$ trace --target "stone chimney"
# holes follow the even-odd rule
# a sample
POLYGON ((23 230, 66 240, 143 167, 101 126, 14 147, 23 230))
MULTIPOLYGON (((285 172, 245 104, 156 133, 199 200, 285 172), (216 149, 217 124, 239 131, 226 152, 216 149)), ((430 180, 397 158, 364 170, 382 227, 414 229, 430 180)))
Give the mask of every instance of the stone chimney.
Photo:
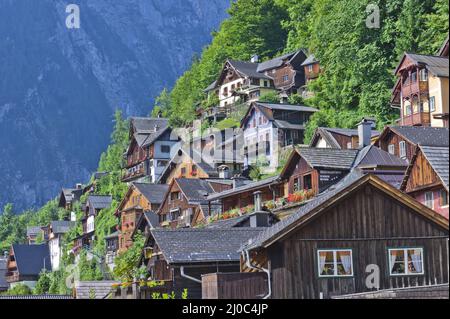
POLYGON ((230 177, 229 167, 225 165, 223 165, 218 168, 219 172, 219 178, 222 179, 229 179, 230 177))
POLYGON ((363 118, 361 122, 358 124, 358 128, 359 148, 361 149, 371 144, 372 130, 374 127, 374 120, 369 118, 363 118))
POLYGON ((269 227, 270 225, 270 213, 262 210, 262 191, 258 191, 253 193, 254 197, 254 201, 255 211, 250 216, 250 227, 254 228, 259 227, 269 227))

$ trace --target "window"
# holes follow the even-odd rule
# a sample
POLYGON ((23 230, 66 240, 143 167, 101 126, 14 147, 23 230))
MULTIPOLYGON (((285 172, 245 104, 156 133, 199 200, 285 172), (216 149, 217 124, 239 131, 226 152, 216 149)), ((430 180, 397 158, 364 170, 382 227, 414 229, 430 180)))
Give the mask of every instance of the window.
POLYGON ((445 207, 449 206, 449 201, 448 194, 446 190, 441 190, 440 193, 440 205, 441 207, 445 207))
POLYGON ((429 104, 430 112, 435 112, 436 110, 435 98, 433 95, 431 98, 430 96, 429 104))
POLYGON ((312 176, 310 173, 309 175, 305 175, 303 178, 303 188, 306 190, 311 190, 312 188, 312 176))
POLYGON ((391 276, 414 275, 419 275, 424 274, 423 263, 423 248, 408 248, 406 249, 389 249, 389 267, 391 276))
POLYGON ((168 165, 168 161, 160 160, 158 161, 157 162, 157 167, 166 167, 168 165))
POLYGON ((411 105, 406 105, 405 114, 405 116, 410 116, 412 113, 412 109, 411 105))
POLYGON ((168 145, 161 145, 161 153, 170 153, 170 146, 168 145))
POLYGON ((192 165, 191 169, 192 173, 192 175, 196 175, 197 173, 197 166, 196 165, 192 165))
POLYGON ((425 195, 425 205, 430 208, 433 209, 434 209, 434 193, 432 192, 426 192, 425 195))
POLYGON ((181 200, 181 193, 179 192, 172 192, 170 197, 171 199, 171 201, 177 200, 181 200))
POLYGON ((413 83, 417 81, 417 74, 418 73, 415 72, 411 73, 411 82, 413 82, 413 83))
POLYGON ((313 72, 313 65, 311 64, 309 65, 308 66, 308 70, 309 72, 313 72))
POLYGON ((186 175, 186 169, 187 168, 183 167, 181 169, 181 175, 184 176, 186 175))
POLYGON ((405 141, 401 141, 399 144, 400 155, 398 155, 402 158, 406 158, 406 143, 405 141))
POLYGON ((352 144, 353 143, 349 142, 347 144, 347 149, 352 149, 352 144))
POLYGON ((353 276, 353 269, 352 250, 318 250, 318 269, 319 277, 348 277, 353 276))
POLYGON ((282 78, 282 82, 284 82, 284 83, 289 81, 289 76, 288 75, 284 75, 282 78))
POLYGON ((388 146, 388 150, 389 154, 394 155, 395 155, 395 145, 393 144, 391 144, 388 146))
POLYGON ((420 81, 428 81, 428 73, 426 69, 421 69, 419 75, 420 81))

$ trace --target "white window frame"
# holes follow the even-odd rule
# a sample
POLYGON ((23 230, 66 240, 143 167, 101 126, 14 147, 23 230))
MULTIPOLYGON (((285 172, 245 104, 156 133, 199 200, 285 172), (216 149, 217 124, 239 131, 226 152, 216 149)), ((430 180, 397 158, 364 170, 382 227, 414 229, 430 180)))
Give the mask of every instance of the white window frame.
POLYGON ((309 72, 313 72, 313 65, 311 64, 309 65, 308 66, 308 70, 309 72))
POLYGON ((448 208, 449 206, 449 201, 448 194, 446 190, 442 189, 440 192, 440 204, 441 208, 448 208), (443 205, 443 197, 445 197, 447 202, 447 204, 445 205, 443 205))
POLYGON ((425 270, 424 263, 425 263, 424 256, 424 249, 420 247, 410 247, 406 248, 389 248, 388 251, 389 274, 389 275, 393 277, 412 276, 420 276, 425 274, 425 270), (421 252, 421 256, 422 272, 420 273, 411 273, 409 272, 408 263, 408 251, 410 250, 420 250, 421 252), (405 260, 404 259, 405 267, 405 273, 403 274, 393 274, 392 271, 392 267, 391 252, 393 251, 402 251, 404 252, 405 260))
POLYGON ((354 271, 353 254, 353 250, 351 249, 321 249, 317 250, 317 266, 319 278, 345 278, 354 277, 354 271), (351 262, 351 274, 349 275, 340 275, 338 274, 337 259, 337 252, 350 252, 351 262), (323 275, 321 274, 320 263, 320 253, 323 253, 321 252, 329 253, 327 252, 332 252, 333 254, 334 266, 334 274, 332 275, 323 275))
POLYGON ((400 158, 404 158, 408 157, 405 155, 407 155, 406 148, 406 142, 404 141, 400 141, 399 144, 399 156, 400 158))
POLYGON ((436 110, 436 100, 435 96, 431 96, 429 100, 429 108, 430 112, 435 112, 436 110))
POLYGON ((390 144, 388 147, 388 153, 392 155, 395 155, 395 146, 394 144, 390 144))
POLYGON ((428 208, 434 209, 434 201, 435 203, 434 192, 432 191, 428 191, 430 192, 425 192, 424 196, 425 198, 424 197, 425 206, 430 207, 428 208), (428 205, 428 202, 427 195, 431 195, 431 206, 428 205))

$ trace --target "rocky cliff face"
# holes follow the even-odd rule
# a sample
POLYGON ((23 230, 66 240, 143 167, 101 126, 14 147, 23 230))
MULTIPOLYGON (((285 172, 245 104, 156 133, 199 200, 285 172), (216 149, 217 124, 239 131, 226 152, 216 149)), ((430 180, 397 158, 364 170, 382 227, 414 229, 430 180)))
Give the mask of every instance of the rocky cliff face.
POLYGON ((0 211, 5 203, 12 202, 17 210, 39 205, 56 196, 62 186, 69 187, 79 181, 86 181, 98 162, 99 156, 109 142, 114 110, 120 108, 128 115, 145 115, 149 113, 154 99, 164 87, 170 87, 176 79, 190 64, 194 55, 211 40, 211 33, 225 17, 230 0, 85 0, 72 1, 51 0, 0 0, 0 211), (66 6, 70 3, 79 4, 81 22, 80 29, 67 29, 66 24, 66 6))

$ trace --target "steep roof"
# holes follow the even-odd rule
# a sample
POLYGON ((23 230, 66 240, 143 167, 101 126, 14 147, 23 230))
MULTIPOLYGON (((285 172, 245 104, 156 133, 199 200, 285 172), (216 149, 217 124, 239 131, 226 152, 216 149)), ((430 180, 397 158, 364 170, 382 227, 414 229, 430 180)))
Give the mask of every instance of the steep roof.
POLYGON ((348 150, 325 148, 316 148, 302 147, 297 149, 300 154, 312 168, 325 168, 336 169, 349 170, 352 168, 356 158, 359 152, 358 150, 348 150))
POLYGON ((265 79, 272 80, 272 78, 268 76, 267 77, 264 73, 260 73, 257 71, 259 63, 258 65, 258 63, 247 62, 234 60, 228 60, 228 61, 232 67, 242 74, 247 76, 253 78, 265 79))
POLYGON ((289 232, 308 220, 314 215, 318 214, 335 203, 341 198, 346 196, 356 189, 368 183, 389 194, 394 198, 409 206, 418 213, 434 221, 442 227, 448 228, 448 220, 393 187, 374 175, 370 174, 365 175, 356 170, 346 176, 343 180, 300 208, 297 212, 271 227, 266 229, 257 236, 252 239, 242 249, 252 249, 260 247, 266 247, 272 244, 276 239, 286 235, 289 232))
POLYGON ((299 105, 288 104, 276 103, 256 102, 255 103, 256 105, 264 107, 272 110, 299 111, 305 112, 309 112, 313 113, 318 111, 318 109, 311 107, 299 105))
POLYGON ((265 71, 280 67, 285 63, 285 61, 289 62, 290 61, 298 54, 303 51, 302 50, 298 50, 298 51, 293 52, 280 56, 279 56, 267 61, 259 63, 257 70, 259 72, 265 72, 265 71))
POLYGON ((412 143, 416 145, 428 146, 441 147, 449 146, 449 128, 441 128, 422 126, 391 126, 385 130, 391 129, 395 133, 399 134, 412 143))
POLYGON ((90 205, 90 207, 94 208, 95 209, 102 209, 110 207, 110 206, 112 202, 112 196, 108 195, 89 195, 87 201, 90 205))
POLYGON ((37 276, 44 269, 51 271, 51 263, 48 245, 26 245, 14 244, 12 247, 15 259, 17 264, 17 268, 21 276, 37 276))
POLYGON ((58 234, 64 234, 68 232, 69 232, 72 227, 75 227, 76 223, 75 222, 67 221, 52 221, 50 224, 53 233, 58 234))
POLYGON ((169 188, 169 186, 164 184, 160 184, 140 183, 133 183, 133 184, 140 193, 152 204, 160 204, 164 201, 164 197, 169 188))
POLYGON ((449 189, 449 147, 440 147, 420 146, 420 148, 433 169, 439 177, 448 191, 449 189))
POLYGON ((170 264, 182 264, 224 262, 239 262, 240 256, 238 251, 241 246, 251 238, 258 235, 263 230, 260 228, 232 228, 224 229, 219 228, 215 229, 179 229, 175 230, 155 229, 151 231, 152 234, 166 261, 170 264))
POLYGON ((133 136, 135 139, 138 146, 142 147, 147 146, 152 144, 169 129, 169 123, 168 119, 164 118, 159 118, 133 117, 129 119, 134 132, 133 136))
POLYGON ((27 237, 31 236, 35 236, 39 235, 42 231, 43 226, 28 226, 27 229, 26 234, 27 232, 27 237))
POLYGON ((306 60, 302 63, 302 66, 305 66, 319 62, 315 57, 315 56, 316 55, 312 54, 308 56, 306 60))
POLYGON ((449 77, 449 62, 448 57, 434 56, 428 55, 424 55, 409 53, 405 53, 405 55, 396 71, 396 74, 406 57, 410 59, 417 64, 424 65, 429 72, 436 76, 441 77, 449 77))
POLYGON ((205 194, 210 194, 215 193, 213 188, 211 186, 208 181, 199 179, 178 178, 180 179, 175 179, 176 182, 185 196, 189 202, 205 202, 206 198, 205 194))
POLYGON ((360 150, 354 164, 355 167, 398 167, 406 169, 409 165, 407 161, 403 159, 397 157, 373 145, 370 145, 360 150))
MULTIPOLYGON (((334 133, 350 137, 356 136, 360 135, 359 134, 357 129, 353 129, 335 128, 321 128, 324 130, 334 133)), ((374 137, 379 136, 381 132, 374 130, 371 131, 371 136, 374 137)))

